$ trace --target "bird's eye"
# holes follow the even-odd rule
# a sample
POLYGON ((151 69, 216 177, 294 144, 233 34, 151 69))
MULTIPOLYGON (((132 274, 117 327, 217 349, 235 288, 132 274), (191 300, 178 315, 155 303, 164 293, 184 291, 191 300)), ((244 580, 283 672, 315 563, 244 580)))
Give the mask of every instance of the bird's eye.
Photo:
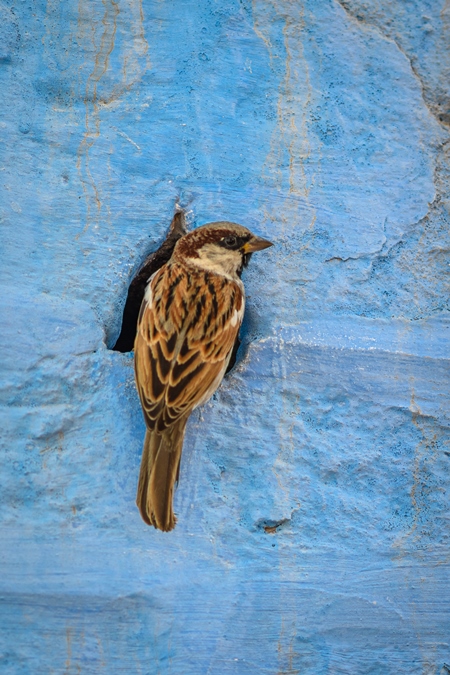
POLYGON ((236 246, 237 246, 237 240, 236 236, 230 235, 231 236, 224 237, 222 240, 224 245, 228 248, 232 248, 236 246))

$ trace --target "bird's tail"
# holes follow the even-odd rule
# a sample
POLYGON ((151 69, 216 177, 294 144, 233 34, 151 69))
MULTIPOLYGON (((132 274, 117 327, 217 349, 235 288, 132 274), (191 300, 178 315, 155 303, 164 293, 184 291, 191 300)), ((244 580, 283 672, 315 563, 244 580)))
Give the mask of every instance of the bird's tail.
POLYGON ((178 479, 181 455, 186 423, 187 419, 181 419, 171 427, 161 433, 147 430, 145 438, 140 470, 136 502, 143 519, 147 524, 163 531, 170 531, 175 527, 176 518, 173 512, 172 502, 175 483, 178 479))

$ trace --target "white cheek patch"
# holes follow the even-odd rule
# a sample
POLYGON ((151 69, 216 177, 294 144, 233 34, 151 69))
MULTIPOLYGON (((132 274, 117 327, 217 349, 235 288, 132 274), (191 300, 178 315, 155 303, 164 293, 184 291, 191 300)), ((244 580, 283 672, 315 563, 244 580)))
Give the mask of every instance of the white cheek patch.
POLYGON ((199 257, 195 259, 190 259, 194 265, 205 270, 211 271, 232 280, 236 281, 236 273, 240 266, 242 261, 242 257, 240 253, 236 251, 231 251, 213 244, 205 244, 198 252, 199 257))

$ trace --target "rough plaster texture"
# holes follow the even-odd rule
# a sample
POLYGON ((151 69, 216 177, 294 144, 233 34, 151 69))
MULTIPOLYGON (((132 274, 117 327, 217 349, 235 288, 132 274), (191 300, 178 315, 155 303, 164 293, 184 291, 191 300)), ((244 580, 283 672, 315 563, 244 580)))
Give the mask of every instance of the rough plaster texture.
POLYGON ((1 408, 2 451, 0 672, 9 674, 282 675, 444 675, 450 671, 449 551, 448 528, 450 441, 447 259, 449 248, 449 3, 442 0, 300 0, 196 0, 67 0, 2 0, 0 12, 0 70, 2 99, 1 408), (131 356, 112 352, 129 281, 146 254, 157 246, 170 221, 176 199, 188 209, 191 226, 222 218, 238 221, 277 242, 269 252, 255 256, 245 275, 249 303, 239 362, 211 402, 191 416, 175 502, 180 523, 171 535, 150 530, 140 521, 134 499, 144 428, 133 380, 131 356))

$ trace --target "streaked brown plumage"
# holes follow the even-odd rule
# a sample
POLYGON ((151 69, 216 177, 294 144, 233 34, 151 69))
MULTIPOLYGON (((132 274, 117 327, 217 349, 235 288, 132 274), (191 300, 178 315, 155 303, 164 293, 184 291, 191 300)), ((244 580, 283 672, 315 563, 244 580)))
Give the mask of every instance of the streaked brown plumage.
POLYGON ((177 242, 172 257, 149 281, 139 315, 135 345, 135 367, 136 381, 147 428, 141 464, 137 495, 137 503, 143 519, 146 523, 164 531, 172 530, 176 522, 172 506, 174 485, 178 479, 183 440, 187 419, 194 408, 208 400, 219 385, 225 373, 244 314, 245 296, 240 274, 252 252, 269 247, 271 243, 255 236, 247 229, 233 223, 221 222, 206 225, 184 236, 177 242))

